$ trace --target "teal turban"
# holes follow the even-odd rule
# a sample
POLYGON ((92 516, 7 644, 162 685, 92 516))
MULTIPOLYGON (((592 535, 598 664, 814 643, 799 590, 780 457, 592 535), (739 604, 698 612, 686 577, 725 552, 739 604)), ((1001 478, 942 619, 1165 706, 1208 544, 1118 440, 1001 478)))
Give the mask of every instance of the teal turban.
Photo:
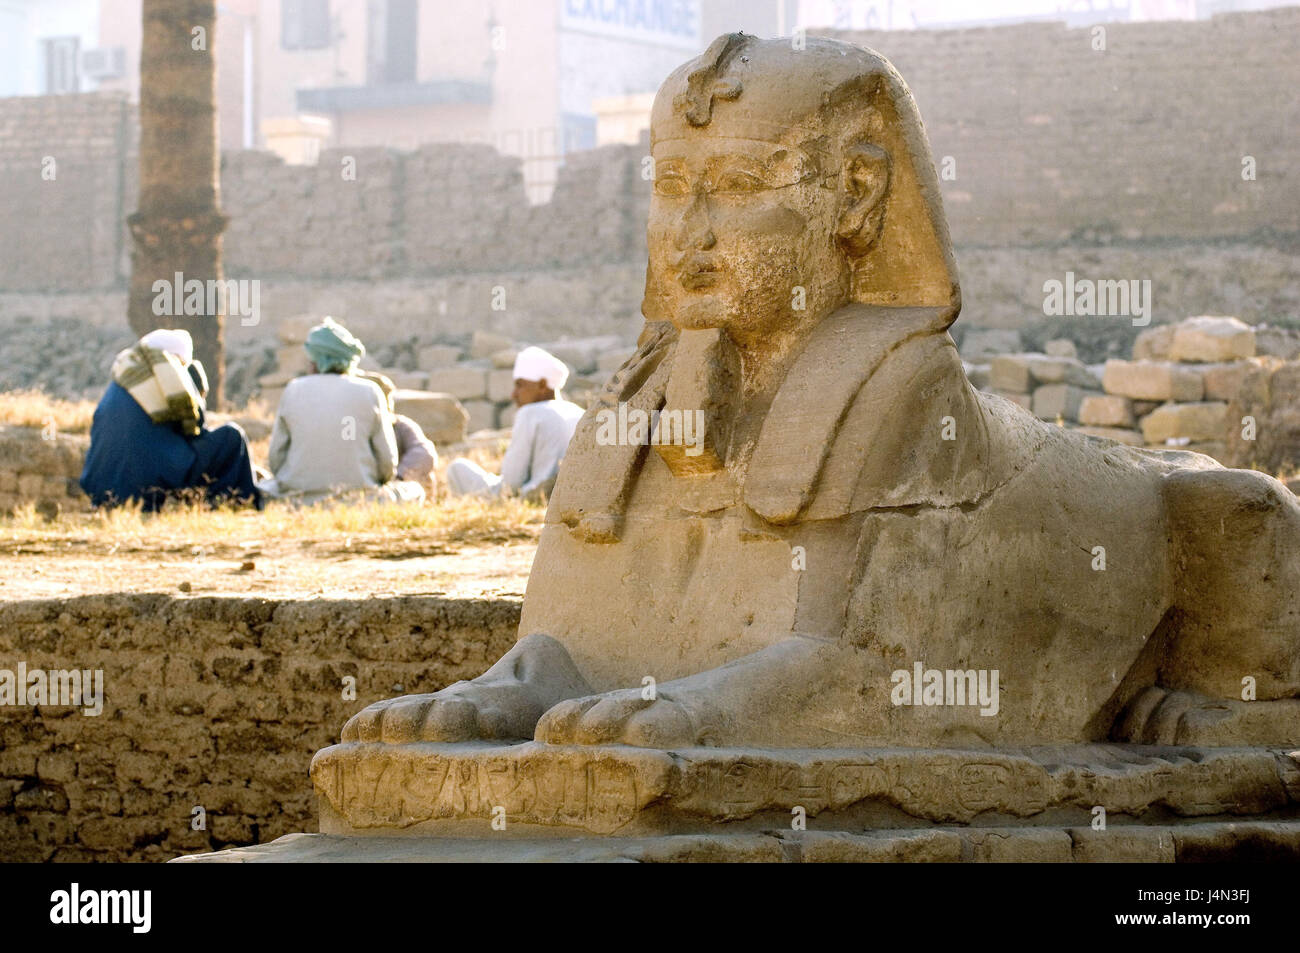
POLYGON ((322 324, 310 329, 304 346, 310 359, 320 373, 346 373, 352 370, 358 361, 365 353, 365 346, 344 327, 327 316, 322 324))

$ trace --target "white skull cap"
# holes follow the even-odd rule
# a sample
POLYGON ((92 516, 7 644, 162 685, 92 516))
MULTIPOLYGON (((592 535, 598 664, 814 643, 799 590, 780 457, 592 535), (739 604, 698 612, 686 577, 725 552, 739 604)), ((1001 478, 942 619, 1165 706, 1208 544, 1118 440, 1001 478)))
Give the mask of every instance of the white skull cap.
POLYGON ((513 378, 531 381, 545 380, 551 389, 557 391, 563 388, 569 375, 569 369, 562 361, 543 349, 535 346, 529 346, 520 351, 516 357, 513 372, 513 378))

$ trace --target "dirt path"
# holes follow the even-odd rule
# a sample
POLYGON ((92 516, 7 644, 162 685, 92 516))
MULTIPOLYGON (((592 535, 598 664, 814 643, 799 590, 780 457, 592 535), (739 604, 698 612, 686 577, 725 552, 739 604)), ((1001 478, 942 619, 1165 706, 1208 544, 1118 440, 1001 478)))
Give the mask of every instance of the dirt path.
POLYGON ((189 592, 196 595, 255 594, 278 597, 348 597, 414 594, 460 597, 522 595, 537 544, 530 539, 487 544, 420 545, 417 538, 394 547, 391 540, 373 539, 247 541, 206 547, 125 547, 104 542, 30 537, 18 537, 0 544, 0 602, 112 592, 189 592))

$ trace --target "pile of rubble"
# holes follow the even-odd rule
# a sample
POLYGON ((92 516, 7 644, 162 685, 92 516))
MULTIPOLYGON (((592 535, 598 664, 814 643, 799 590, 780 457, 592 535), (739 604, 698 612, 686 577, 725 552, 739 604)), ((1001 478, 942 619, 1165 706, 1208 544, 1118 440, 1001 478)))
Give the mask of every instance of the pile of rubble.
POLYGON ((988 364, 967 365, 967 373, 978 387, 1017 402, 1042 419, 1134 446, 1189 449, 1209 455, 1230 466, 1255 466, 1274 473, 1300 463, 1300 360, 1300 342, 1294 332, 1252 327, 1233 317, 1202 316, 1145 330, 1136 338, 1131 360, 1111 359, 1100 365, 1084 365, 1075 355, 1075 345, 1066 339, 1048 342, 1045 353, 994 354, 988 364))
POLYGON ((1097 368, 1084 365, 1076 355, 1075 345, 1069 340, 1048 341, 1046 353, 1028 353, 996 355, 985 373, 978 368, 971 371, 973 381, 980 386, 1021 405, 1042 419, 1051 421, 1078 422, 1081 403, 1087 398, 1100 393, 1101 384, 1097 368))

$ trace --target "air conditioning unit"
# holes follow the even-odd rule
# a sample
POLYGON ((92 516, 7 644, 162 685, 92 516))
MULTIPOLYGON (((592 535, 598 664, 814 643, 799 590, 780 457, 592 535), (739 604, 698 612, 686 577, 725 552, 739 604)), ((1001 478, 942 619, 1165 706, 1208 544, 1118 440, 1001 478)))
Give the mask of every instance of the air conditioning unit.
POLYGON ((88 49, 81 52, 80 63, 81 74, 95 80, 117 79, 125 76, 126 62, 126 54, 125 47, 115 47, 88 49))

